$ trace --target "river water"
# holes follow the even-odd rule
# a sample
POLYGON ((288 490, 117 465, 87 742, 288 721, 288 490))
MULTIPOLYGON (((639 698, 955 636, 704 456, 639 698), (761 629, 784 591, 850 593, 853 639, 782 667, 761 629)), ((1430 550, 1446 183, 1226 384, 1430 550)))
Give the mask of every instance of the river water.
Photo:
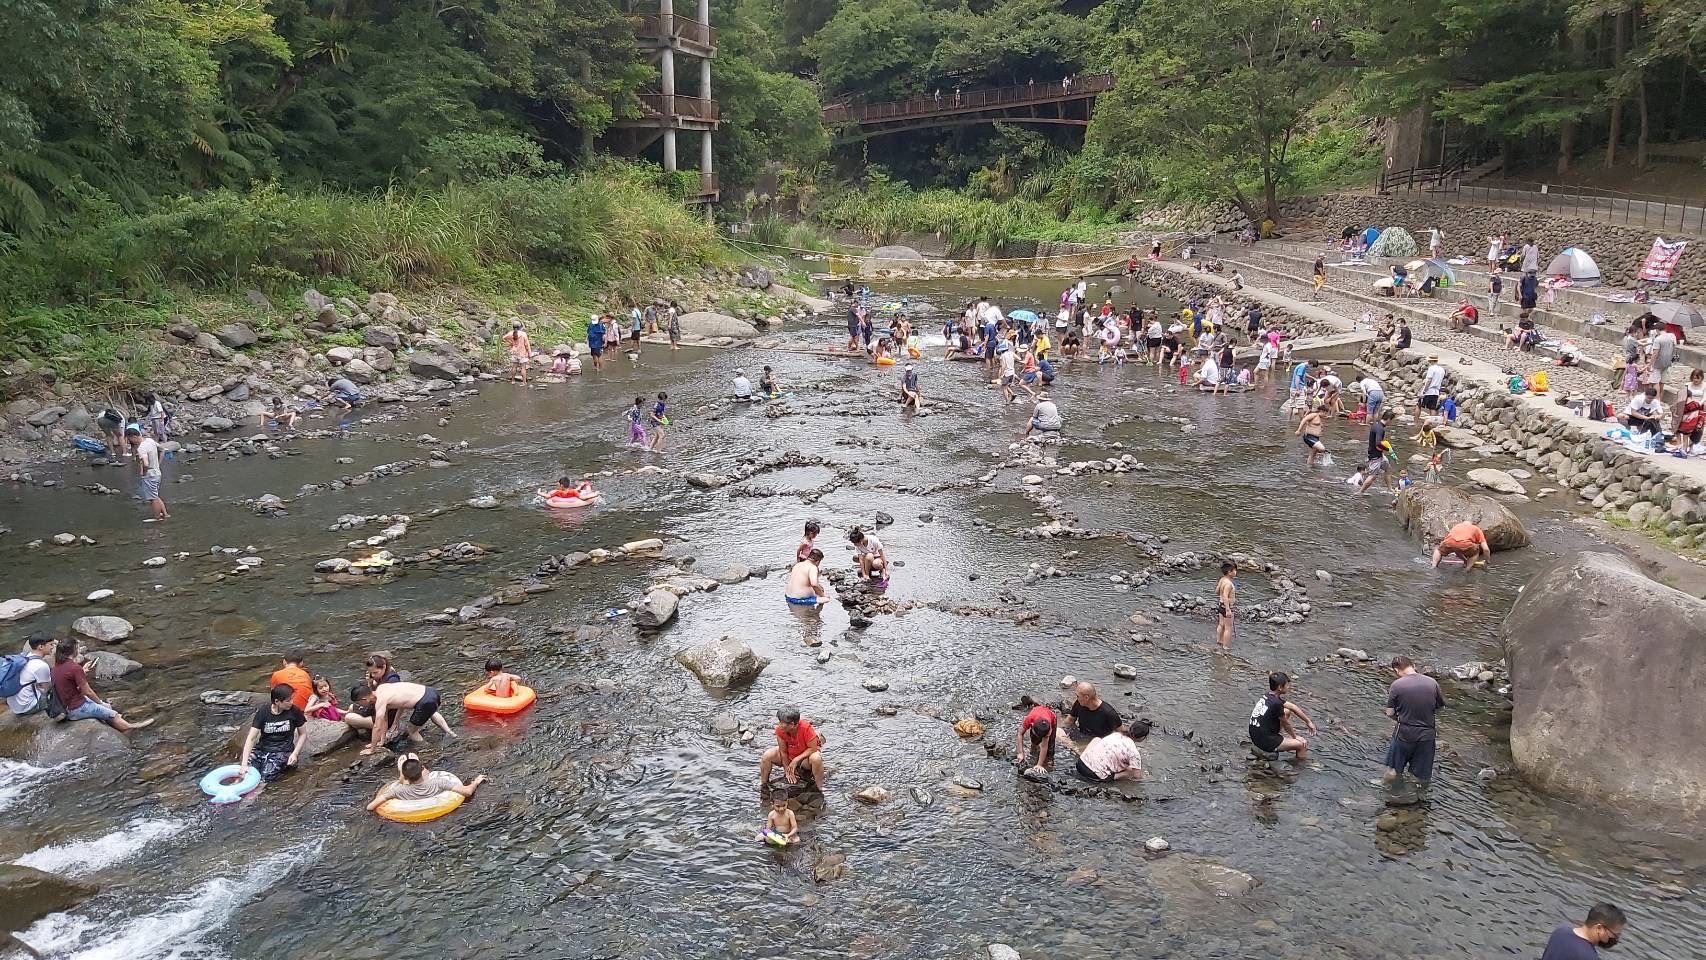
MULTIPOLYGON (((139 625, 123 652, 146 666, 104 692, 158 718, 134 760, 43 769, 0 761, 0 857, 95 880, 103 891, 80 909, 40 921, 23 936, 49 956, 100 958, 431 955, 505 957, 970 957, 997 941, 1029 957, 1436 957, 1537 955, 1549 929, 1607 898, 1632 915, 1621 953, 1678 960, 1695 955, 1706 852, 1691 838, 1538 797, 1509 772, 1500 696, 1448 682, 1437 784, 1425 805, 1397 809, 1398 829, 1381 831, 1384 674, 1327 655, 1342 646, 1414 654, 1439 667, 1497 656, 1498 625, 1524 580, 1558 554, 1593 544, 1557 498, 1523 507, 1537 543, 1471 576, 1434 574, 1381 499, 1348 496, 1341 467, 1308 473, 1272 390, 1219 399, 1177 391, 1145 367, 1067 367, 1055 392, 1069 421, 1062 462, 1133 453, 1148 471, 1063 477, 1030 466, 998 470, 1029 409, 1003 406, 970 364, 925 364, 922 387, 940 406, 922 419, 896 415, 893 370, 782 352, 647 349, 640 362, 533 390, 493 382, 447 411, 423 404, 404 419, 357 425, 349 438, 296 439, 286 458, 211 456, 169 465, 170 524, 143 525, 135 502, 76 491, 92 479, 123 486, 115 471, 65 467, 66 489, 4 491, 0 597, 119 591, 101 607, 139 625), (388 824, 361 809, 387 775, 334 753, 236 808, 210 808, 195 788, 247 715, 199 703, 199 690, 260 689, 280 653, 294 648, 345 690, 366 651, 389 649, 400 666, 441 688, 461 741, 428 740, 428 764, 492 781, 455 815, 424 827, 388 824), (850 561, 843 531, 884 511, 896 520, 880 532, 899 568, 888 595, 926 604, 855 630, 839 605, 803 618, 782 603, 777 575, 685 597, 677 623, 647 640, 621 626, 579 641, 548 626, 605 623, 604 612, 640 596, 660 561, 582 567, 504 615, 519 622, 514 634, 419 621, 527 575, 543 557, 656 535, 684 543, 701 567, 786 562, 805 519, 820 519, 831 566, 850 561), (1161 725, 1143 749, 1151 778, 1121 800, 1052 793, 953 733, 951 721, 974 715, 1010 743, 1020 694, 1056 697, 1063 674, 1096 680, 1115 706, 1161 725), (1260 553, 1299 577, 1315 607, 1299 625, 1240 624, 1234 657, 1211 657, 1212 622, 1161 609, 1171 594, 1212 595, 1215 569, 1166 575, 1129 590, 1109 574, 1147 569, 1150 558, 1125 539, 1035 540, 1014 535, 1046 520, 1019 490, 1031 471, 1091 530, 1168 537, 1167 551, 1260 553), (503 504, 417 520, 395 553, 468 539, 494 552, 459 571, 410 570, 390 583, 315 592, 312 566, 359 534, 326 529, 340 514, 423 513, 489 493, 503 504), (805 843, 781 852, 752 842, 764 814, 755 771, 776 708, 797 704, 828 739, 829 791, 801 814, 805 843), (1269 669, 1295 671, 1294 695, 1322 726, 1308 765, 1251 766, 1240 739, 1269 669), (420 434, 469 444, 446 470, 426 468, 294 501, 286 518, 258 518, 237 501, 427 455, 420 434), (774 661, 748 689, 712 695, 671 659, 676 649, 729 633, 774 661), (464 719, 457 699, 495 651, 543 694, 533 711, 507 723, 464 719), (813 503, 796 494, 831 478, 828 467, 795 467, 712 492, 634 467, 721 471, 785 450, 856 468, 856 477, 813 503), (624 449, 622 409, 660 389, 671 393, 673 429, 661 456, 624 449), (567 520, 531 503, 529 492, 563 473, 600 470, 606 504, 567 520), (766 410, 722 403, 733 368, 772 363, 790 397, 766 410), (1254 876, 1254 890, 1222 900, 1196 881, 1214 863, 1254 876), (95 538, 97 547, 26 549, 26 541, 67 530, 95 538), (233 562, 215 544, 265 558, 258 570, 212 583, 233 562), (1036 611, 1035 624, 947 611, 960 605, 1036 611), (994 483, 925 494, 907 491, 995 472, 994 483), (750 744, 710 732, 726 716, 757 732, 750 744), (894 794, 874 808, 849 795, 874 783, 894 794), (1139 668, 1135 682, 1112 677, 1116 660, 1139 668), (1158 835, 1173 851, 1152 858, 1142 843, 1158 835), (1064 574, 1025 583, 1032 562, 1064 574), (955 776, 982 781, 982 792, 950 788, 955 776), (192 554, 146 570, 144 557, 192 554)), ((893 291, 947 305, 986 291, 1010 306, 1051 304, 1058 281, 940 282, 893 291)), ((95 607, 73 600, 24 624, 59 627, 95 607)), ((1363 438, 1343 427, 1328 439, 1352 463, 1363 438)), ((1274 594, 1264 577, 1244 576, 1246 603, 1274 594)), ((839 324, 804 337, 834 342, 839 324)))

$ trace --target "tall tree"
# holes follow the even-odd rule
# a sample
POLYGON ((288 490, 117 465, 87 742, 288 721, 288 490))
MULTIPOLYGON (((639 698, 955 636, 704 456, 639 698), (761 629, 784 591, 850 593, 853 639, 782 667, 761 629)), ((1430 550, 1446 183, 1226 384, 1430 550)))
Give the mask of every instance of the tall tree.
POLYGON ((1209 0, 1183 5, 1155 2, 1137 9, 1115 47, 1116 88, 1099 101, 1089 136, 1109 152, 1147 149, 1176 173, 1231 199, 1252 220, 1278 216, 1278 191, 1288 177, 1291 148, 1312 107, 1349 76, 1337 33, 1345 8, 1293 0, 1209 0))

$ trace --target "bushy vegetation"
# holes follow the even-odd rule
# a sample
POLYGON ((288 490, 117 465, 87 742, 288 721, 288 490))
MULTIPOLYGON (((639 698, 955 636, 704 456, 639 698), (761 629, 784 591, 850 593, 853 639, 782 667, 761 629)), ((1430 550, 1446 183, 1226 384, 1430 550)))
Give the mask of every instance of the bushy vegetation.
POLYGON ((813 213, 814 219, 830 228, 857 230, 878 245, 896 242, 907 233, 930 233, 941 237, 952 256, 986 255, 1014 241, 1054 241, 1105 242, 1111 239, 1116 219, 1092 216, 1062 218, 1046 203, 1018 196, 999 200, 946 189, 918 191, 873 170, 863 185, 827 193, 813 213))

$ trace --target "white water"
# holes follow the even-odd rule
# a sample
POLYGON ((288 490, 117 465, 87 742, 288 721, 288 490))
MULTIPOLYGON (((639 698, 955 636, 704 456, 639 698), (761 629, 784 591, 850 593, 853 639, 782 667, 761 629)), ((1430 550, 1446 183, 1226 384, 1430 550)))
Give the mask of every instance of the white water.
POLYGON ((298 867, 318 859, 324 841, 250 861, 241 866, 224 865, 230 875, 214 877, 176 895, 157 896, 151 891, 138 891, 132 902, 146 911, 123 917, 123 907, 114 908, 105 896, 97 898, 99 918, 67 913, 49 915, 18 935, 20 939, 44 955, 59 960, 217 960, 227 955, 214 937, 237 916, 242 908, 298 867))
POLYGON ((26 794, 54 778, 57 773, 70 768, 81 761, 71 761, 51 767, 43 767, 20 761, 0 758, 0 811, 4 811, 11 807, 26 794))
POLYGON ((83 876, 134 858, 150 844, 179 834, 190 825, 189 821, 160 818, 137 818, 118 831, 96 838, 71 841, 41 848, 16 860, 15 864, 61 875, 83 876))

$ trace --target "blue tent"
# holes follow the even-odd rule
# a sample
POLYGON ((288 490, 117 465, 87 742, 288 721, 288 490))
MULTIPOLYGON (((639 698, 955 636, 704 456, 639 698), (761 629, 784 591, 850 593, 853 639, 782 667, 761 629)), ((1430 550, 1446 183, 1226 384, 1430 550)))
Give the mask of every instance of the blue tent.
POLYGON ((1363 231, 1363 236, 1364 246, 1369 247, 1373 245, 1380 235, 1382 229, 1370 226, 1363 231))

